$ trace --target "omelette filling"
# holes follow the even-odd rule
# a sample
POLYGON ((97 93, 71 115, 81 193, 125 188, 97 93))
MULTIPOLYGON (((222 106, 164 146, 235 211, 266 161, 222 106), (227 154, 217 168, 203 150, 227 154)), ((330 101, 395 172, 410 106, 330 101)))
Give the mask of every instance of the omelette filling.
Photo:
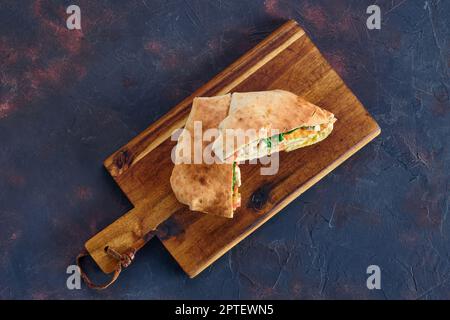
POLYGON ((233 192, 232 199, 233 210, 234 210, 241 206, 241 196, 239 192, 238 193, 238 189, 241 185, 241 176, 240 169, 235 161, 233 164, 233 175, 232 188, 233 192))
POLYGON ((237 151, 235 155, 235 160, 237 162, 269 155, 273 152, 287 151, 291 151, 295 149, 313 144, 322 140, 327 137, 333 128, 333 122, 312 126, 303 126, 284 133, 279 134, 268 138, 253 141, 237 151))
POLYGON ((333 129, 333 122, 322 124, 321 125, 309 126, 301 127, 282 134, 278 135, 278 139, 280 143, 280 151, 291 151, 296 149, 302 147, 308 146, 323 140, 330 134, 333 129))

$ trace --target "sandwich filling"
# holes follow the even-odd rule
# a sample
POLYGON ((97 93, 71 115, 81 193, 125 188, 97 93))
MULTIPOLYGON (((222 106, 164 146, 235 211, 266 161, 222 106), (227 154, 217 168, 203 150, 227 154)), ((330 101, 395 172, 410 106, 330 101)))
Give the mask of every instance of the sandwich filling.
POLYGON ((256 140, 246 145, 238 150, 237 151, 234 156, 236 162, 262 157, 266 155, 269 155, 274 152, 287 151, 291 151, 295 149, 313 144, 326 138, 331 132, 333 128, 333 122, 312 126, 303 126, 284 133, 272 136, 268 138, 256 140))
POLYGON ((241 206, 241 196, 239 192, 238 193, 238 189, 241 185, 241 176, 240 169, 235 161, 233 164, 233 177, 232 188, 233 196, 232 194, 233 210, 234 210, 241 206))

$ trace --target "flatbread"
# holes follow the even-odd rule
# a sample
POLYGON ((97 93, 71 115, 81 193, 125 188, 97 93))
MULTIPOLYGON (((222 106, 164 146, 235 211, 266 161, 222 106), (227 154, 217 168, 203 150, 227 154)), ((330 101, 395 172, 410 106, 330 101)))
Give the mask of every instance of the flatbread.
POLYGON ((244 146, 254 141, 271 137, 274 129, 279 133, 284 133, 303 126, 313 126, 331 123, 331 129, 328 133, 332 131, 332 123, 336 120, 331 112, 323 109, 288 91, 280 90, 271 90, 273 91, 249 92, 232 94, 229 114, 221 123, 219 127, 222 135, 216 141, 213 148, 217 155, 224 159, 231 157, 235 152, 244 146), (244 139, 238 139, 231 135, 227 136, 227 129, 238 130, 245 132, 252 129, 255 133, 254 137, 250 135, 245 135, 244 139), (233 144, 226 144, 226 139, 234 139, 233 144), (225 146, 233 145, 232 149, 225 147, 225 146))
MULTIPOLYGON (((232 188, 233 180, 233 164, 221 163, 206 164, 202 162, 201 164, 176 164, 171 175, 170 182, 174 193, 178 201, 189 206, 190 210, 197 211, 230 218, 233 217, 233 192, 232 188)), ((180 155, 180 148, 187 143, 194 147, 194 121, 201 121, 203 132, 208 129, 217 128, 222 120, 227 116, 229 110, 231 95, 226 95, 206 98, 200 97, 194 99, 191 111, 187 121, 183 132, 179 138, 175 157, 177 162, 182 160, 187 155, 180 155)), ((204 151, 208 145, 212 143, 217 136, 210 142, 202 142, 200 149, 204 151)), ((193 159, 194 152, 194 148, 189 148, 192 150, 191 159, 193 159)))

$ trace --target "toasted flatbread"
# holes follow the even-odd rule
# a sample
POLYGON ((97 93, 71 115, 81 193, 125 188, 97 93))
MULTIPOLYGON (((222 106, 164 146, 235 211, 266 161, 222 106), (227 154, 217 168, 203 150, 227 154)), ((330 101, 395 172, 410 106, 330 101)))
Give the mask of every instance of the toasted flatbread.
POLYGON ((319 142, 327 137, 333 129, 333 124, 336 120, 333 114, 288 91, 280 90, 239 93, 232 93, 229 115, 221 122, 219 127, 221 134, 214 144, 213 151, 224 161, 243 161, 266 156, 273 152, 285 150, 289 151, 319 142), (245 134, 242 138, 242 133, 252 132, 254 134, 245 134), (241 136, 237 137, 235 132, 240 132, 241 136))
POLYGON ((193 102, 192 108, 184 129, 178 140, 175 156, 176 163, 171 176, 170 181, 174 194, 179 201, 189 206, 190 210, 231 218, 234 212, 235 202, 233 198, 239 195, 234 193, 238 190, 234 186, 234 170, 240 170, 237 166, 232 163, 215 163, 207 164, 201 159, 201 163, 186 163, 187 157, 190 156, 190 160, 194 161, 195 156, 194 154, 195 150, 202 152, 208 152, 207 147, 211 148, 212 140, 218 136, 214 136, 210 142, 204 141, 194 129, 194 125, 196 121, 201 121, 203 134, 207 129, 217 129, 221 121, 227 116, 229 110, 231 94, 207 98, 195 98, 193 102), (197 141, 201 141, 200 145, 194 143, 194 130, 195 132, 197 141), (182 150, 190 150, 190 154, 182 154, 182 150))

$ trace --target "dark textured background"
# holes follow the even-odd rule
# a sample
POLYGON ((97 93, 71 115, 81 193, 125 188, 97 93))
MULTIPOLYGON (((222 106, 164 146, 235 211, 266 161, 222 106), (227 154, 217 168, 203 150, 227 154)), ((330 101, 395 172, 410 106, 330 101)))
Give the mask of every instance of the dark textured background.
MULTIPOLYGON (((298 298, 319 299, 332 298, 405 299, 450 298, 449 140, 450 134, 449 72, 450 60, 450 1, 357 0, 303 1, 272 0, 260 1, 155 1, 151 0, 127 1, 25 1, 1 0, 0 8, 0 298, 66 299, 79 298, 298 298), (380 124, 382 135, 294 202, 196 278, 190 281, 156 239, 138 253, 138 258, 113 287, 103 292, 66 289, 66 269, 87 239, 130 209, 131 205, 102 167, 104 159, 279 26, 290 17, 296 19, 380 124), (365 27, 367 6, 375 2, 381 6, 383 22, 381 31, 370 31, 365 27), (82 31, 67 31, 65 8, 70 4, 78 4, 82 11, 82 31), (369 291, 366 287, 366 267, 376 263, 382 268, 382 290, 369 291)), ((95 279, 105 279, 98 271, 95 279)))

